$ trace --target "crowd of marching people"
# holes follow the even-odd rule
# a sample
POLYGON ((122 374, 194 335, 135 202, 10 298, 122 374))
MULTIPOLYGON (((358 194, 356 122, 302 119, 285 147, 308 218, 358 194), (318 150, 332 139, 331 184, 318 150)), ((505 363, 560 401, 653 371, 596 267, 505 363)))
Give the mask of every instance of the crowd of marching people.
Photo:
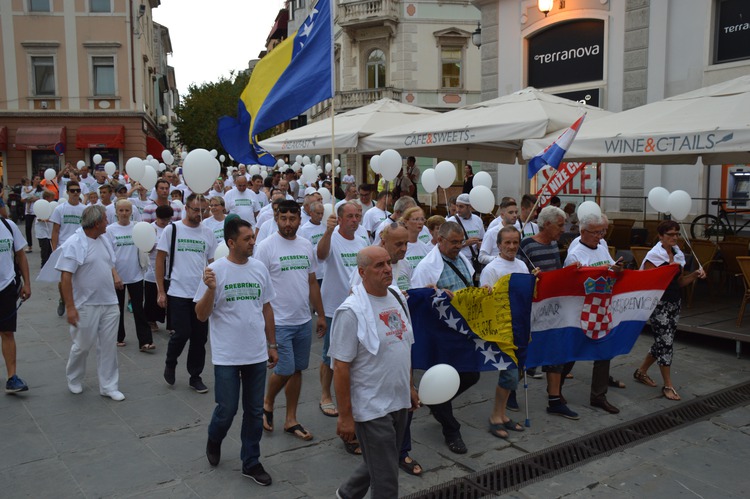
MULTIPOLYGON (((414 341, 413 322, 405 299, 409 289, 429 287, 445 292, 449 299, 462 288, 493 286, 508 273, 537 274, 568 266, 607 267, 618 273, 624 266, 610 256, 605 239, 607 216, 590 214, 575 219, 574 208, 549 205, 538 211, 535 196, 501 199, 498 216, 487 226, 473 210, 467 192, 450 199, 448 216, 428 215, 416 198, 418 171, 409 157, 394 192, 371 184, 356 184, 351 171, 336 183, 332 209, 319 188, 332 186, 328 178, 304 185, 292 169, 251 175, 243 165, 219 177, 208 192, 193 193, 176 168, 166 168, 151 190, 123 175, 66 164, 55 180, 23 179, 25 237, 13 222, 3 218, 0 233, 0 331, 7 374, 6 393, 28 391, 28 386, 16 373, 15 342, 17 299, 28 300, 32 296, 27 255, 34 251, 34 229, 44 274, 53 276, 60 291, 57 314, 68 321, 72 343, 66 369, 67 388, 75 395, 83 392, 87 356, 95 346, 100 395, 119 401, 126 399, 119 386, 117 351, 133 340, 143 354, 156 354, 154 335, 163 330, 169 337, 162 376, 173 387, 183 378, 197 394, 210 391, 203 379, 207 343, 210 337, 216 405, 208 430, 206 455, 211 467, 221 463, 221 445, 242 402, 242 474, 265 486, 273 480, 259 461, 262 432, 280 431, 305 441, 315 437, 297 417, 303 373, 309 366, 313 335, 322 339, 319 411, 337 421, 337 431, 347 452, 364 456, 362 463, 337 491, 338 497, 397 496, 399 469, 417 477, 424 470, 411 455, 410 422, 420 402, 413 380, 409 352, 414 341), (157 239, 148 253, 135 246, 133 234, 137 222, 150 223, 157 239), (38 198, 59 202, 47 218, 35 216, 33 207, 38 198), (563 234, 577 233, 562 261, 558 242, 563 234), (131 312, 136 338, 126 337, 127 311, 131 312), (283 390, 285 414, 274 412, 283 390)), ((562 392, 575 363, 500 370, 487 430, 498 439, 526 429, 507 414, 520 409, 515 392, 522 377, 547 378, 547 414, 575 420, 580 418, 562 392)), ((651 316, 655 343, 632 377, 638 382, 656 388, 648 369, 656 362, 662 375, 664 398, 680 400, 670 376, 674 337, 680 310, 680 288, 706 275, 701 270, 677 273, 651 316)), ((460 385, 453 399, 429 406, 450 451, 460 454, 468 452, 451 401, 479 381, 479 372, 459 372, 460 385)), ((678 246, 679 224, 667 220, 658 226, 659 241, 644 259, 643 269, 677 264, 684 270, 687 259, 678 246)), ((612 414, 620 411, 606 399, 609 387, 625 388, 625 384, 610 375, 610 360, 594 360, 589 404, 612 414)))

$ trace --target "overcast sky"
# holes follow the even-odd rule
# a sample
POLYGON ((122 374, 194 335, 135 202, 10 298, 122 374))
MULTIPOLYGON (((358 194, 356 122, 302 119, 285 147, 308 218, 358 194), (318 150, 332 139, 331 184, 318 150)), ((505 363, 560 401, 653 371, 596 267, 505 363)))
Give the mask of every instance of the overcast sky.
POLYGON ((170 65, 175 68, 177 86, 182 97, 186 94, 188 86, 192 83, 200 84, 217 80, 222 76, 228 77, 231 70, 245 69, 249 60, 256 58, 265 47, 265 41, 271 30, 275 17, 284 4, 284 0, 161 0, 161 5, 153 11, 154 21, 165 26, 169 29, 173 53, 168 59, 170 65))

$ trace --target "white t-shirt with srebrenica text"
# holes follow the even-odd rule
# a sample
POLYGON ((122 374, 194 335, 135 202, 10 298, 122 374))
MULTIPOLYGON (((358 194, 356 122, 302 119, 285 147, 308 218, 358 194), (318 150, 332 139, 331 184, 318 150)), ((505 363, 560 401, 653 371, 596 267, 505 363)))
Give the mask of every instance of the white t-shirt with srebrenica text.
POLYGON ((81 217, 85 207, 81 202, 75 206, 66 202, 58 205, 53 212, 49 219, 51 223, 59 225, 57 247, 61 246, 68 238, 72 236, 81 225, 81 217))
POLYGON ((123 226, 118 223, 112 224, 107 226, 107 230, 104 235, 110 243, 114 251, 116 259, 116 263, 115 267, 118 274, 124 284, 131 284, 143 280, 143 271, 139 262, 139 250, 135 245, 132 236, 135 223, 131 221, 128 226, 123 226))
MULTIPOLYGON (((202 280, 202 276, 209 259, 212 259, 216 249, 216 242, 212 231, 203 225, 193 228, 186 226, 182 220, 169 225, 164 229, 157 245, 157 249, 164 252, 174 260, 168 295, 174 297, 192 299, 195 295, 195 291, 202 280), (171 239, 173 228, 177 228, 175 247, 175 255, 170 255, 171 239)), ((165 274, 169 273, 169 267, 165 264, 165 274)))

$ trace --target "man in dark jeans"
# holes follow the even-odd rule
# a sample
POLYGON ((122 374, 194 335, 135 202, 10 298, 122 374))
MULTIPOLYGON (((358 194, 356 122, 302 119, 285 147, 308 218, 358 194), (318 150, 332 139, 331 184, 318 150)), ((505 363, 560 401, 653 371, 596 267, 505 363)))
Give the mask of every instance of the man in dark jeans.
POLYGON ((216 240, 212 230, 201 224, 202 215, 207 209, 208 202, 202 195, 192 194, 186 200, 183 219, 166 227, 157 245, 156 269, 157 303, 164 309, 167 305, 175 333, 171 336, 168 346, 165 365, 164 378, 169 385, 174 385, 177 360, 189 340, 190 344, 187 361, 187 370, 190 376, 189 383, 191 388, 199 393, 207 393, 208 389, 200 377, 205 364, 205 345, 207 341, 208 325, 206 321, 202 321, 197 318, 193 299, 200 283, 206 265, 212 262, 216 247, 216 240), (170 280, 168 295, 165 286, 165 276, 170 280), (167 269, 166 261, 169 254, 171 269, 167 269))

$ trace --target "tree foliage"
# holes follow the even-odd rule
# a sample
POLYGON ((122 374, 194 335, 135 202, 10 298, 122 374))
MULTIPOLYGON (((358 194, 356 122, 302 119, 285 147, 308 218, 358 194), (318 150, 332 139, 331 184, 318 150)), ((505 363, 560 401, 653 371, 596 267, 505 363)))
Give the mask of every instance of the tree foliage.
POLYGON ((177 119, 175 128, 180 137, 180 142, 191 150, 196 148, 213 149, 225 153, 217 134, 218 121, 221 116, 236 116, 238 100, 249 80, 250 72, 244 71, 237 74, 231 73, 229 78, 222 77, 216 82, 204 83, 200 86, 190 85, 188 91, 175 111, 177 119))

